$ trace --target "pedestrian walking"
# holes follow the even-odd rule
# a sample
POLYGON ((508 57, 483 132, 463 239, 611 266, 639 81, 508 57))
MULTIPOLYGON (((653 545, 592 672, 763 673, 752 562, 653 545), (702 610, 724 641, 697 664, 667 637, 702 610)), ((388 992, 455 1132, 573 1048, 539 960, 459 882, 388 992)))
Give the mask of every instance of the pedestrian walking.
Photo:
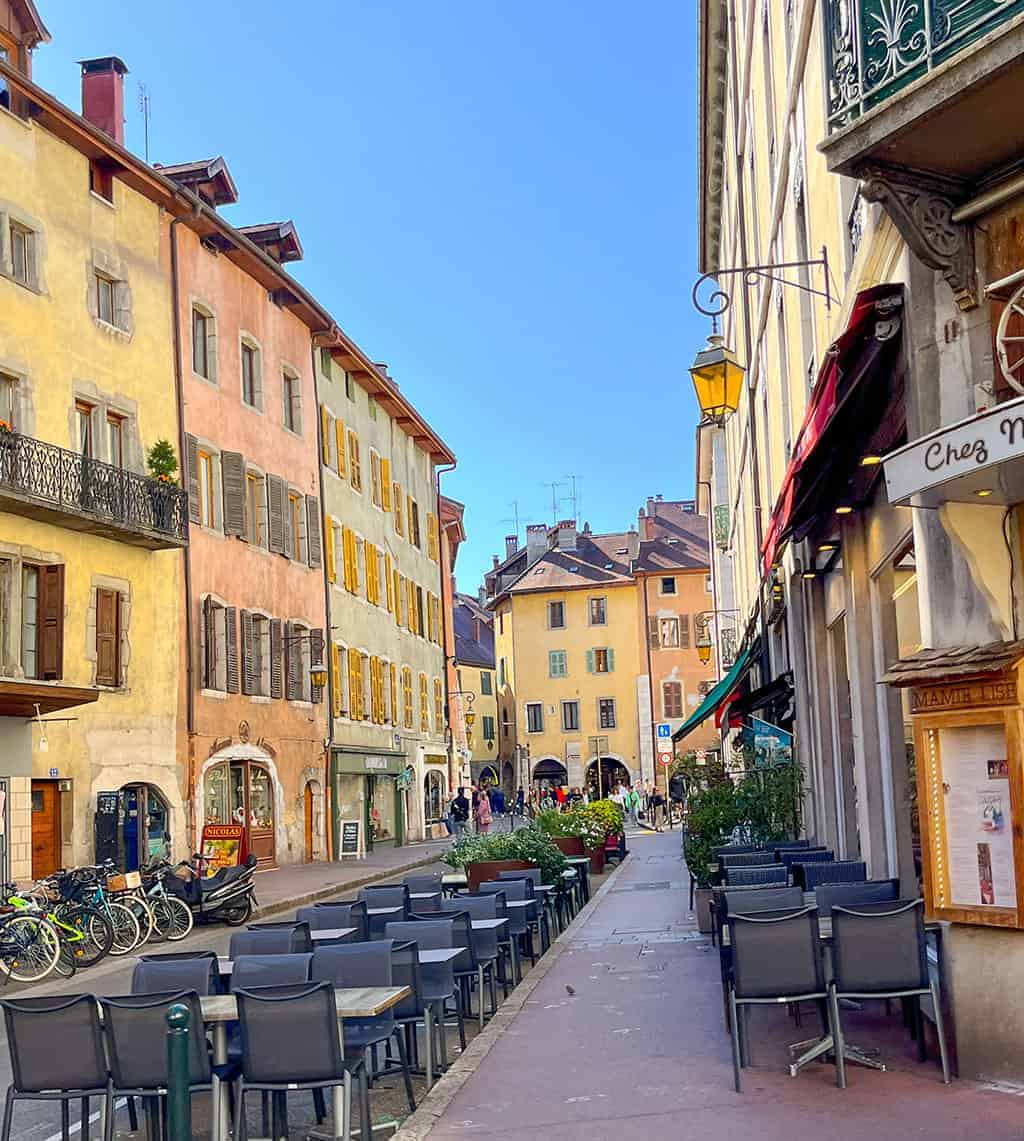
POLYGON ((651 819, 656 831, 663 832, 665 799, 656 787, 651 797, 651 819))
POLYGON ((470 814, 470 803, 466 796, 464 787, 459 787, 456 796, 451 802, 449 811, 452 833, 456 841, 465 834, 470 814))
POLYGON ((634 828, 638 827, 638 815, 640 802, 640 798, 635 786, 630 786, 626 792, 624 798, 624 805, 627 813, 630 826, 634 828))
POLYGON ((477 832, 484 835, 489 832, 492 821, 492 815, 490 799, 486 789, 481 789, 478 796, 475 812, 475 820, 477 832))
POLYGON ((525 801, 525 791, 521 784, 518 788, 515 799, 515 814, 521 817, 525 817, 526 812, 525 801))

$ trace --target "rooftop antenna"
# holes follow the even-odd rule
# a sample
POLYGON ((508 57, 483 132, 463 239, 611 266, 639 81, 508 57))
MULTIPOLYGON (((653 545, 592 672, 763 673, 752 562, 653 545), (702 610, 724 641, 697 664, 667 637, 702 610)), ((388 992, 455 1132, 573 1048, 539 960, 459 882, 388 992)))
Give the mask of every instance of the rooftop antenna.
POLYGON ((137 85, 138 93, 138 109, 142 115, 144 124, 144 153, 145 161, 149 164, 149 128, 151 113, 150 97, 147 86, 140 81, 137 85))
POLYGON ((513 524, 515 529, 516 539, 518 545, 518 538, 520 527, 518 505, 518 500, 514 500, 510 505, 513 511, 513 516, 502 518, 499 522, 505 524, 513 524))
POLYGON ((563 501, 563 497, 558 495, 558 489, 565 485, 560 481, 555 481, 551 482, 546 482, 540 485, 551 489, 552 526, 557 525, 558 519, 558 504, 563 501))
POLYGON ((569 493, 565 498, 572 505, 572 514, 574 522, 578 528, 579 522, 579 498, 576 475, 568 475, 563 477, 568 483, 571 489, 569 493))

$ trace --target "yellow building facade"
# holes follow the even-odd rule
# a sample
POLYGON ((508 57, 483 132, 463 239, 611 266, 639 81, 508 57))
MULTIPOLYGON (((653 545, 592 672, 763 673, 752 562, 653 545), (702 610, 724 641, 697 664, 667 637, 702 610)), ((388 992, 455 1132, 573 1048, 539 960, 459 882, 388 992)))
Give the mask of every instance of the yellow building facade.
POLYGON ((503 764, 499 757, 498 720, 493 622, 493 616, 477 598, 455 592, 453 600, 454 649, 457 691, 452 695, 452 706, 459 714, 458 720, 465 725, 466 748, 469 755, 471 777, 474 782, 502 787, 507 795, 514 792, 515 773, 511 764, 503 764))
POLYGON ((78 117, 48 101, 32 121, 0 108, 0 418, 9 426, 0 430, 0 777, 6 778, 6 877, 26 878, 92 859, 98 798, 111 855, 119 851, 131 867, 146 854, 175 850, 185 840, 182 798, 176 763, 176 711, 181 645, 182 554, 187 535, 187 510, 181 490, 147 477, 146 454, 158 440, 177 441, 167 224, 158 188, 147 196, 96 161, 101 148, 78 117))

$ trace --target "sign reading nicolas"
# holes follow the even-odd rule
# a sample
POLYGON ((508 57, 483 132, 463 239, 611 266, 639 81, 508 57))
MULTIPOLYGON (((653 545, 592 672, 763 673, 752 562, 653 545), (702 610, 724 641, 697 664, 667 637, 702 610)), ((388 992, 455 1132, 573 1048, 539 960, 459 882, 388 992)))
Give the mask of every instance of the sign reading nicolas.
POLYGON ((927 490, 960 478, 972 476, 1005 461, 1024 458, 1024 396, 1002 404, 952 426, 929 434, 886 456, 884 467, 889 503, 902 503, 927 490))

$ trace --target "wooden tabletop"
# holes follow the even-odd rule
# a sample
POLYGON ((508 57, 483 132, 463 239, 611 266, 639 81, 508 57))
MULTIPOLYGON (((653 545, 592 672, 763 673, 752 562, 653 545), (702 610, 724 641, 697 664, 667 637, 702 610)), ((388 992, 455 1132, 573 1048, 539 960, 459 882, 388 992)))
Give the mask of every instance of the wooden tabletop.
MULTIPOLYGON (((374 1017, 396 1005, 412 994, 410 987, 371 987, 337 988, 335 993, 338 1018, 359 1018, 374 1017)), ((211 1024, 229 1022, 238 1019, 237 1003, 233 994, 202 996, 200 1000, 204 1022, 211 1024)))

